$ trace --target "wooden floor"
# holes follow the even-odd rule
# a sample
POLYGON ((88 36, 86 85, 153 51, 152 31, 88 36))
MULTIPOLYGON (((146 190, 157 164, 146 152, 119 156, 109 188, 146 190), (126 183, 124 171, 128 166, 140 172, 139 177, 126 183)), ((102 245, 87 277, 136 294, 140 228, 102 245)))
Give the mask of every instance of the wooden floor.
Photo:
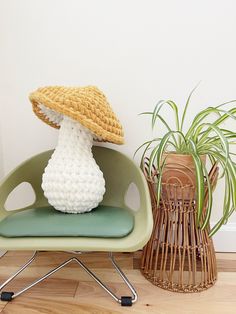
MULTIPOLYGON (((203 292, 194 294, 182 294, 169 292, 152 285, 141 275, 138 269, 140 261, 140 252, 133 254, 116 254, 116 259, 133 284, 134 284, 139 294, 139 300, 133 307, 127 308, 122 307, 114 301, 79 267, 73 263, 58 272, 51 277, 9 303, 0 301, 0 313, 9 314, 34 314, 43 313, 52 314, 97 313, 102 314, 115 313, 127 313, 186 314, 232 314, 236 313, 236 254, 229 254, 217 253, 219 277, 215 286, 203 292)), ((10 284, 7 290, 10 291, 19 289, 39 276, 44 274, 67 258, 72 256, 66 253, 40 253, 39 257, 25 273, 20 275, 20 278, 16 279, 14 285, 10 284)), ((118 294, 127 294, 127 289, 119 277, 111 267, 104 254, 100 253, 85 255, 82 259, 90 267, 118 294)), ((0 259, 0 283, 4 280, 20 266, 23 264, 30 255, 30 252, 8 252, 5 256, 0 259)))

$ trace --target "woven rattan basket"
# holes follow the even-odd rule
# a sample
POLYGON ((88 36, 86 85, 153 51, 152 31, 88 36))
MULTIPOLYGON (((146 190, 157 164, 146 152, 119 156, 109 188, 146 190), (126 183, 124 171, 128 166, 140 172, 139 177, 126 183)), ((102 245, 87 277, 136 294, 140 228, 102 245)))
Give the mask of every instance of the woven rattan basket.
MULTIPOLYGON (((173 184, 163 183, 161 201, 157 208, 156 190, 157 174, 154 168, 151 178, 147 173, 148 162, 146 159, 143 170, 148 182, 151 197, 152 201, 154 224, 152 236, 143 251, 141 266, 141 270, 144 276, 155 285, 167 290, 178 292, 198 292, 206 289, 212 286, 215 282, 217 278, 217 273, 215 253, 212 240, 208 235, 209 227, 203 230, 197 227, 196 220, 196 191, 194 186, 189 185, 173 184)), ((218 169, 215 164, 210 173, 210 178, 212 186, 216 184, 218 173, 218 169)), ((205 207, 207 200, 207 188, 205 191, 205 207)))

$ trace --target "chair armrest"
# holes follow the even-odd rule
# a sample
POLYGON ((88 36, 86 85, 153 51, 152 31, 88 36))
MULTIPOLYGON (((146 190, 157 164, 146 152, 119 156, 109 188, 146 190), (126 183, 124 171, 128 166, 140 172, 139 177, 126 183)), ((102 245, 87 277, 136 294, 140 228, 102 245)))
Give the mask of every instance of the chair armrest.
POLYGON ((140 198, 140 205, 138 209, 136 210, 142 210, 142 208, 148 208, 148 210, 151 210, 151 199, 150 197, 148 185, 145 177, 143 173, 139 167, 132 161, 132 162, 126 170, 125 168, 125 172, 122 177, 126 179, 123 180, 123 188, 121 188, 121 189, 123 196, 123 200, 125 197, 128 189, 130 185, 130 184, 134 183, 138 190, 140 198))
POLYGON ((4 178, 0 183, 0 210, 5 211, 5 203, 9 194, 20 184, 24 182, 30 183, 35 193, 35 197, 36 199, 34 203, 24 208, 18 210, 23 210, 34 206, 41 207, 49 205, 46 199, 45 199, 43 191, 41 187, 42 177, 43 172, 53 151, 49 150, 34 156, 25 161, 17 167, 4 178))
POLYGON ((20 184, 24 182, 29 183, 32 187, 34 191, 35 195, 35 202, 29 206, 21 208, 15 210, 24 210, 33 206, 39 207, 47 204, 44 197, 43 192, 41 188, 41 173, 38 168, 31 164, 32 158, 31 158, 24 162, 8 174, 0 183, 0 210, 6 211, 5 203, 10 193, 20 184))
POLYGON ((5 203, 9 195, 17 186, 23 182, 29 182, 28 177, 21 167, 18 167, 8 174, 0 183, 0 210, 6 210, 5 207, 5 203))
POLYGON ((132 211, 134 216, 135 222, 135 226, 133 232, 133 236, 136 240, 135 244, 132 250, 135 250, 143 248, 150 238, 152 233, 153 227, 153 217, 151 200, 149 191, 148 184, 145 177, 140 168, 137 167, 134 172, 130 173, 129 179, 129 183, 127 185, 127 190, 130 183, 134 183, 138 189, 140 200, 139 208, 134 210, 130 208, 125 203, 125 207, 132 211))

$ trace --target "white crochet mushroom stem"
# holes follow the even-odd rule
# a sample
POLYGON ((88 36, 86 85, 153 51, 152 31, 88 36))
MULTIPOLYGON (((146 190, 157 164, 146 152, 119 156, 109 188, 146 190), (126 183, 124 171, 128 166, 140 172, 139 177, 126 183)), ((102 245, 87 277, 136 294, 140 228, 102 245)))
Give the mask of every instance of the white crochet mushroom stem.
POLYGON ((98 206, 98 204, 102 201, 105 190, 105 182, 101 171, 95 161, 92 154, 93 135, 90 131, 74 120, 65 116, 61 122, 61 126, 59 132, 58 144, 44 172, 42 180, 42 186, 45 195, 51 205, 56 209, 63 212, 74 213, 82 213, 90 211, 98 206))

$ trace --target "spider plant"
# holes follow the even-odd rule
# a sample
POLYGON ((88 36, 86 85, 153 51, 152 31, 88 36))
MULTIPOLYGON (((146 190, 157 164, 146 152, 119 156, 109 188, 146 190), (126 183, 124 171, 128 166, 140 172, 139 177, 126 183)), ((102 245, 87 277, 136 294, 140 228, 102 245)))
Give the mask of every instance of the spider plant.
POLYGON ((174 152, 177 154, 187 154, 192 156, 195 168, 196 186, 197 224, 202 230, 208 226, 211 215, 212 207, 212 196, 213 192, 211 186, 208 172, 204 163, 201 158, 201 155, 207 155, 212 165, 216 163, 223 170, 220 178, 224 178, 225 182, 224 199, 222 215, 218 222, 213 226, 209 232, 209 236, 215 234, 223 224, 225 224, 230 216, 236 208, 236 164, 233 160, 233 156, 236 154, 232 152, 232 145, 236 144, 236 133, 222 126, 224 122, 230 119, 236 120, 236 108, 232 105, 236 100, 229 101, 214 107, 210 106, 200 112, 193 118, 189 128, 184 132, 184 125, 191 98, 197 86, 191 92, 184 107, 182 114, 179 113, 178 105, 172 100, 160 100, 155 106, 153 111, 140 113, 150 116, 152 128, 164 126, 166 130, 165 136, 154 138, 144 143, 136 150, 135 154, 141 149, 143 149, 141 163, 143 164, 144 159, 148 154, 149 158, 148 172, 150 176, 154 165, 158 171, 157 194, 157 200, 160 201, 161 187, 161 179, 165 163, 163 160, 163 153, 174 152), (171 127, 167 119, 165 119, 161 113, 163 107, 170 106, 175 119, 175 126, 171 127), (205 188, 206 183, 208 190, 208 199, 206 211, 203 211, 205 188))

